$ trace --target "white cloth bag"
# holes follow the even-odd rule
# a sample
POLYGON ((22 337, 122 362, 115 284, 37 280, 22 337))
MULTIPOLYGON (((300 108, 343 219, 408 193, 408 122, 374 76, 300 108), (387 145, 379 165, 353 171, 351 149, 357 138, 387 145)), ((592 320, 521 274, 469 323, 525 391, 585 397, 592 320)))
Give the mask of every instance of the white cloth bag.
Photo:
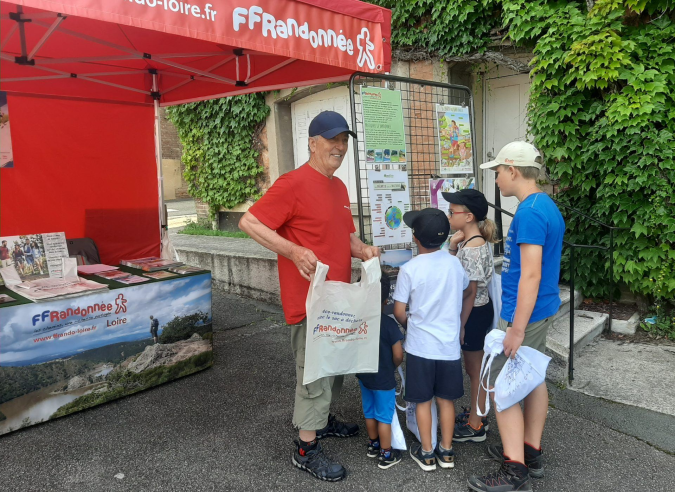
POLYGON ((335 281, 326 281, 328 266, 320 262, 317 263, 316 272, 312 275, 306 303, 307 323, 305 362, 303 384, 305 385, 324 377, 356 373, 374 373, 378 372, 381 305, 382 305, 380 281, 381 273, 379 259, 375 257, 362 263, 362 274, 360 283, 351 284, 335 281))
POLYGON ((492 330, 486 337, 480 375, 480 384, 486 392, 484 412, 480 411, 479 400, 475 401, 479 416, 486 416, 490 409, 489 392, 493 392, 496 410, 500 412, 520 402, 536 388, 545 381, 546 370, 551 358, 531 347, 521 346, 516 353, 515 358, 508 358, 500 373, 495 380, 494 388, 490 391, 489 382, 492 362, 494 358, 503 352, 503 343, 506 333, 500 330, 492 330))
MULTIPOLYGON (((397 404, 396 406, 401 410, 406 412, 406 426, 415 436, 421 444, 421 440, 416 417, 416 403, 407 402, 406 406, 402 407, 397 404)), ((436 449, 438 429, 438 419, 436 401, 434 397, 431 402, 432 422, 431 431, 432 445, 432 449, 436 449)), ((398 371, 402 382, 401 391, 401 395, 404 391, 405 383, 405 378, 402 370, 399 366, 398 371)))
POLYGON ((487 285, 488 293, 493 305, 494 312, 492 325, 490 329, 493 330, 497 327, 500 316, 502 304, 502 296, 501 275, 496 273, 494 265, 494 257, 492 253, 492 249, 488 248, 490 252, 492 264, 492 275, 490 281, 487 285))
POLYGON ((398 417, 396 409, 395 409, 391 425, 391 447, 395 449, 406 451, 407 449, 407 445, 405 439, 398 417))

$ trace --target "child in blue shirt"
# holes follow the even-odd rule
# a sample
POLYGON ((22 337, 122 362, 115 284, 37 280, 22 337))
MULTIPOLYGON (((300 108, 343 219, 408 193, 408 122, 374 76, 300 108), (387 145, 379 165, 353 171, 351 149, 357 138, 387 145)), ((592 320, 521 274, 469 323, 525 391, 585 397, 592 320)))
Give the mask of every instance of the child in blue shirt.
MULTIPOLYGON (((372 373, 356 374, 361 388, 363 409, 369 438, 367 450, 367 456, 371 458, 378 458, 378 467, 382 469, 390 468, 402 460, 400 451, 391 449, 391 425, 395 410, 395 392, 396 384, 394 374, 396 369, 401 363, 403 359, 403 351, 401 342, 403 336, 396 322, 390 317, 383 314, 381 318, 380 331, 379 362, 378 373, 372 373)), ((381 278, 382 308, 386 305, 390 290, 390 280, 384 273, 381 278)))

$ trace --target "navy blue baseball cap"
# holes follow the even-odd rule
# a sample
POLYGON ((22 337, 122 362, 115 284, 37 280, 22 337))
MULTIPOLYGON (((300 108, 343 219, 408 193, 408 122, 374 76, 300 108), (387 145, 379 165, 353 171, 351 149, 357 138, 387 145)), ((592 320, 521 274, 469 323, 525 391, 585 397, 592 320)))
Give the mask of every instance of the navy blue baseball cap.
POLYGON ((330 111, 324 111, 317 115, 311 122, 309 128, 309 137, 322 136, 323 138, 330 139, 341 133, 346 132, 355 138, 357 138, 356 134, 350 130, 347 122, 343 116, 336 112, 330 111))

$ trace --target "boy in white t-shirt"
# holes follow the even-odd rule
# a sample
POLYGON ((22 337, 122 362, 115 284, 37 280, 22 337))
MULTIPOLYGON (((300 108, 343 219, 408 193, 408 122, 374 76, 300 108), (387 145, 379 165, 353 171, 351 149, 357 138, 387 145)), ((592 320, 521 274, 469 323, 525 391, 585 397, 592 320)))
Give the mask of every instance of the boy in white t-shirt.
POLYGON ((455 455, 452 449, 452 442, 455 420, 454 401, 464 395, 460 345, 461 313, 471 308, 472 300, 466 290, 470 282, 459 260, 440 248, 447 238, 450 230, 448 218, 441 210, 428 208, 420 211, 407 212, 402 219, 413 231, 414 240, 418 247, 419 255, 400 268, 394 295, 394 315, 401 325, 407 328, 405 350, 407 354, 405 400, 416 404, 416 416, 422 444, 412 444, 410 455, 424 471, 436 470, 436 463, 443 468, 453 468, 455 455), (438 401, 442 439, 433 450, 431 433, 432 417, 431 407, 433 396, 438 401), (406 316, 406 304, 409 304, 409 316, 406 316))

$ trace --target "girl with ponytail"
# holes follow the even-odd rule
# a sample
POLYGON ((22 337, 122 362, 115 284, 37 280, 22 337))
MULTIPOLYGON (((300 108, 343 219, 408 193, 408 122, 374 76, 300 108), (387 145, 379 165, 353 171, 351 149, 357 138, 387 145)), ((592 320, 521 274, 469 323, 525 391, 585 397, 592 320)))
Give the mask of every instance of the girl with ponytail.
POLYGON ((457 232, 450 238, 449 253, 457 256, 465 270, 470 281, 468 289, 471 295, 467 300, 473 308, 463 312, 460 340, 464 361, 465 369, 470 378, 471 394, 471 406, 458 416, 453 437, 454 442, 485 442, 488 423, 487 417, 482 419, 477 415, 476 400, 485 401, 485 394, 481 388, 479 398, 479 377, 485 337, 491 327, 494 316, 493 303, 489 296, 487 287, 491 279, 494 267, 490 244, 497 242, 497 229, 495 223, 487 218, 488 206, 487 201, 482 193, 473 189, 467 189, 456 192, 442 192, 443 197, 450 203, 449 218, 451 229, 457 232))

